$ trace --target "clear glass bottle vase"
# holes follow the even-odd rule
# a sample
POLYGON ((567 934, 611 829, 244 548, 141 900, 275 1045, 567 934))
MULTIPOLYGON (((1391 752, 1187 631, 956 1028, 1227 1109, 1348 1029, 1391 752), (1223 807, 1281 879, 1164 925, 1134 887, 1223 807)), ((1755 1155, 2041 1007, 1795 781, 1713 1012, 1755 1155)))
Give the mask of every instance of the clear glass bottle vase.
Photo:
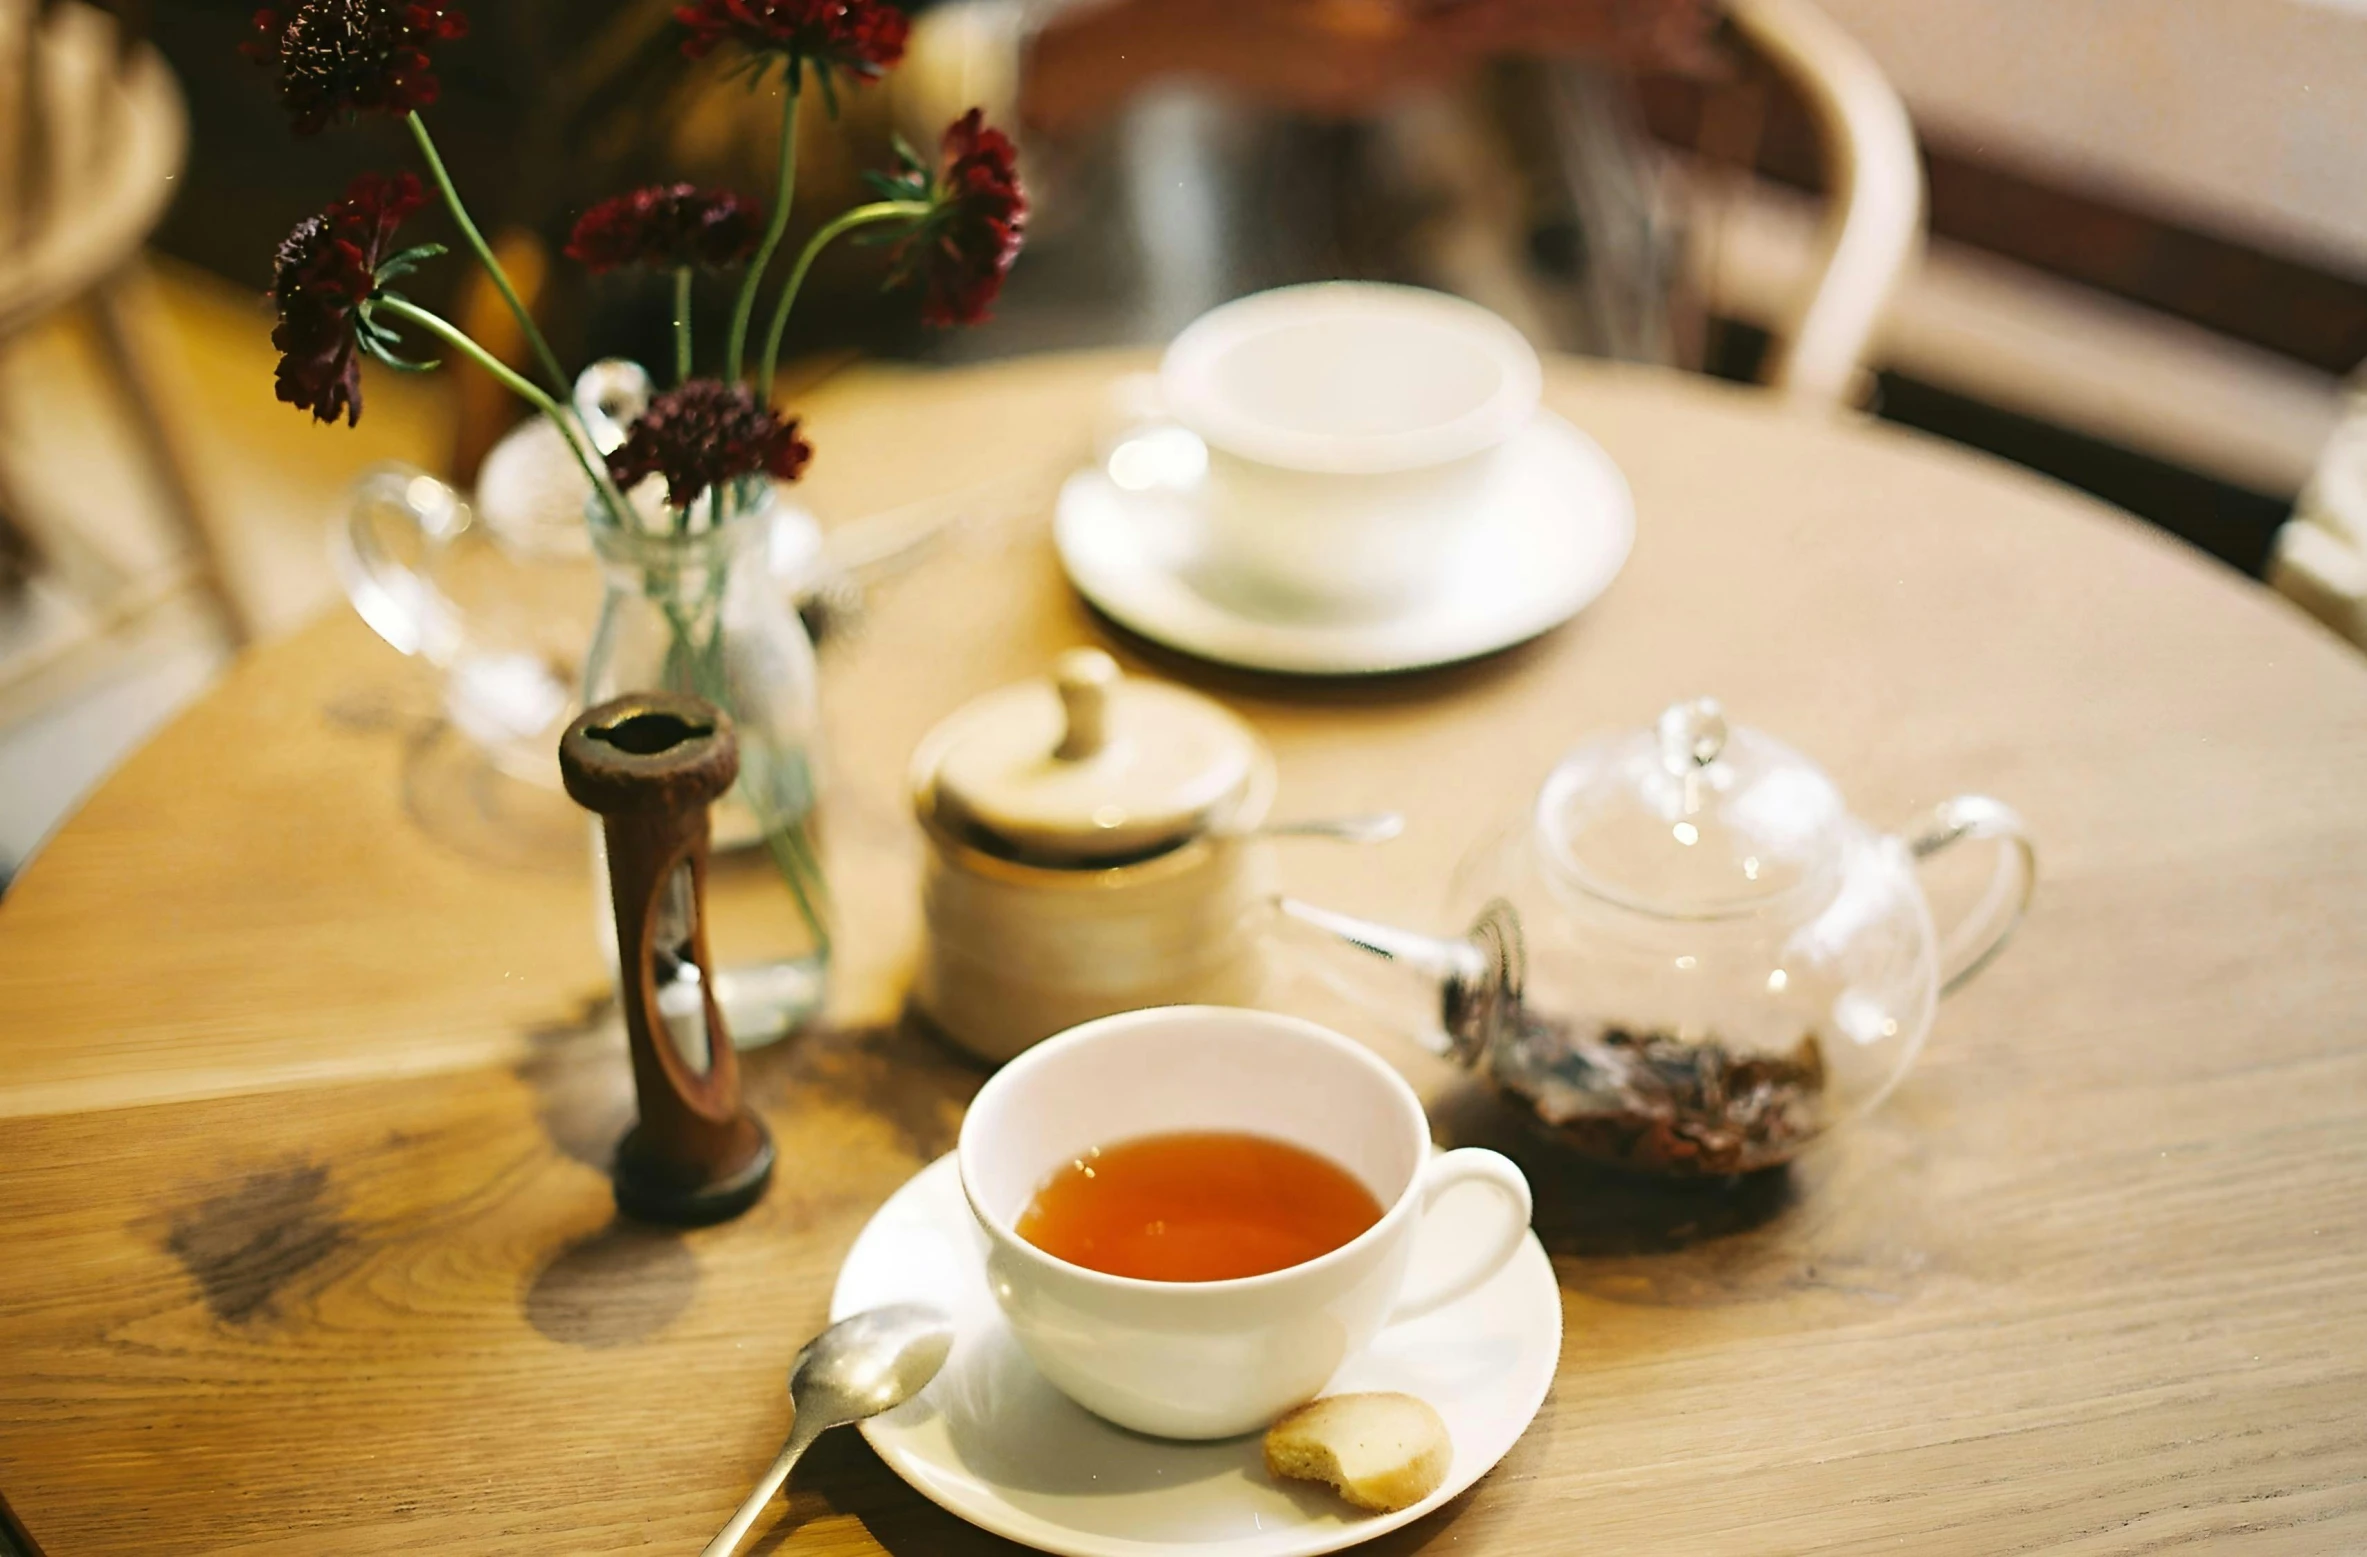
MULTIPOLYGON (((737 1047, 773 1042, 816 1014, 822 1004, 830 955, 830 909, 816 831, 818 712, 813 647, 793 606, 766 565, 766 547, 774 522, 774 486, 760 477, 739 484, 718 522, 713 491, 686 513, 643 509, 644 529, 621 530, 595 499, 589 523, 606 582, 603 607, 585 665, 584 706, 635 690, 692 692, 726 709, 736 725, 741 770, 735 787, 714 809, 708 889, 708 933, 718 970, 715 993, 737 1047)), ((597 827, 592 871, 596 917, 611 966, 616 966, 616 939, 597 827)))

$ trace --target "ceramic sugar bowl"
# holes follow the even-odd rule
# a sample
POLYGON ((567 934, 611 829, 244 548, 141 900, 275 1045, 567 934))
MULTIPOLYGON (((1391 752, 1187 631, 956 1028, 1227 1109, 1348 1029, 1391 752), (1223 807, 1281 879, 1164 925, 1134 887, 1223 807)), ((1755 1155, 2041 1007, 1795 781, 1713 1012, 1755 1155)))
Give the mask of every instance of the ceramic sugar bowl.
POLYGON ((912 768, 913 799, 926 841, 923 901, 926 933, 913 999, 922 1013, 958 1044, 998 1063, 1066 1027, 1117 1011, 1179 1003, 1254 1004, 1263 977, 1260 926, 1273 890, 1266 847, 1250 834, 1263 820, 1276 787, 1273 759, 1253 731, 1219 704, 1178 687, 1123 675, 1106 653, 1078 649, 1060 658, 1052 676, 987 693, 947 718, 917 747, 912 768))

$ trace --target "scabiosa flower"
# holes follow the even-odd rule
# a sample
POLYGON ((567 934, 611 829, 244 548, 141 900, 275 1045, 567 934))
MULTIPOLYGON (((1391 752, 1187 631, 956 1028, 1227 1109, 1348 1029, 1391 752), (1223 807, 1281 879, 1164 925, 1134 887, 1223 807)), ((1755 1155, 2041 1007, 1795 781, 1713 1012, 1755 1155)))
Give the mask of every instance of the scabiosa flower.
POLYGON ((385 282, 406 272, 417 259, 442 250, 432 244, 390 255, 388 248, 397 227, 425 201, 419 179, 405 172, 391 178, 367 173, 354 180, 343 199, 298 223, 277 250, 271 294, 279 316, 271 340, 282 355, 276 374, 277 399, 311 411, 316 421, 333 424, 342 414, 350 425, 358 421, 361 405, 358 356, 362 351, 388 358, 392 334, 369 321, 366 306, 385 282))
POLYGON ((254 16, 255 37, 241 50, 257 62, 278 69, 278 93, 299 134, 314 134, 329 124, 368 110, 398 117, 436 102, 440 86, 431 66, 435 46, 467 35, 466 18, 446 0, 294 0, 293 4, 261 9, 254 16))
POLYGON ((845 69, 859 79, 875 78, 902 58, 910 24, 901 9, 882 0, 691 0, 674 11, 675 20, 690 31, 682 51, 691 58, 703 58, 721 44, 732 43, 760 59, 775 55, 789 56, 792 70, 811 62, 827 91, 831 68, 845 69))
POLYGON ((669 505, 686 509, 711 487, 761 473, 793 481, 811 458, 812 447, 798 435, 796 419, 783 420, 743 385, 696 378, 656 396, 630 428, 625 442, 607 456, 609 472, 626 489, 655 474, 664 477, 669 505))
POLYGON ((940 167, 935 177, 907 150, 901 174, 878 185, 893 198, 929 200, 931 207, 898 241, 892 255, 891 284, 916 283, 923 289, 922 320, 941 328, 984 321, 1023 242, 1027 205, 1016 171, 1016 147, 1005 133, 984 124, 981 110, 975 108, 949 126, 942 140, 940 167))
POLYGON ((748 259, 762 234, 758 213, 735 193, 702 189, 683 183, 642 189, 595 204, 577 221, 565 252, 596 273, 620 266, 641 265, 670 268, 691 265, 726 266, 748 259))

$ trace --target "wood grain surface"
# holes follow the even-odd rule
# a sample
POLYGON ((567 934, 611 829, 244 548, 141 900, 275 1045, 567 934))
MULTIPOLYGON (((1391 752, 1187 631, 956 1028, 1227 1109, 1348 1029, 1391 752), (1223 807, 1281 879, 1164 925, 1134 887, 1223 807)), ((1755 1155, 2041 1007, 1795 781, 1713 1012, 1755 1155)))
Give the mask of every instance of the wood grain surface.
MULTIPOLYGON (((1705 690, 1822 761, 1865 815, 1896 820, 1964 788, 2011 799, 2041 840, 2039 901, 2008 955, 1945 1008, 1919 1067, 1880 1112, 1780 1172, 1684 1192, 1590 1172, 1533 1145, 1491 1101, 1317 978, 1322 952, 1287 947, 1272 998, 1367 1038, 1426 1090, 1443 1138, 1504 1144, 1528 1167, 1566 1304, 1564 1364, 1544 1414, 1504 1464, 1444 1511, 1371 1547, 1380 1553, 2351 1552, 2367 1548, 2367 666, 2265 592, 2088 501, 1997 464, 1889 430, 1788 420, 1755 394, 1636 371, 1556 364, 1548 395, 1628 472, 1641 514, 1635 557, 1609 596, 1543 642, 1458 671, 1360 684, 1295 683, 1196 666, 1107 631, 1065 590, 1047 539, 1047 499, 1122 357, 838 380, 806 408, 819 453, 808 494, 825 515, 986 488, 992 492, 823 659, 831 737, 826 840, 844 919, 831 1025, 748 1059, 747 1086, 782 1150, 774 1192, 743 1221, 677 1236, 616 1224, 601 1164, 629 1110, 629 1082, 594 948, 581 816, 488 783, 433 719, 433 690, 343 613, 257 654, 98 793, 0 904, 0 1498, 48 1557, 171 1552, 558 1554, 697 1547, 725 1518, 786 1427, 783 1374, 865 1217, 952 1139, 981 1070, 898 1021, 919 856, 901 784, 912 742, 958 703, 1086 641, 1225 697, 1275 745, 1284 815, 1403 808, 1408 835, 1381 848, 1293 845, 1281 871, 1301 896, 1434 926, 1446 872, 1578 736, 1705 690)), ((959 1554, 1006 1550, 905 1490, 853 1435, 832 1435, 802 1467, 757 1552, 959 1554)))

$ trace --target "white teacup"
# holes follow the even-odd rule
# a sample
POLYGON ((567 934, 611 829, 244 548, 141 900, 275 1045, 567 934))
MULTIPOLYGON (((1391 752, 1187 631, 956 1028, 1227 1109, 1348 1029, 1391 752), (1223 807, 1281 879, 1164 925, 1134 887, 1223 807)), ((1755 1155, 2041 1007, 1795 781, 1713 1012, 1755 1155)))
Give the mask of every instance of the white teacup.
POLYGON ((1208 464, 1198 490, 1205 575, 1228 592, 1261 596, 1282 612, 1339 618, 1383 614, 1406 607, 1434 583, 1457 537, 1483 509, 1503 444, 1534 420, 1542 384, 1538 357, 1520 333, 1493 312, 1446 294, 1395 285, 1333 281, 1278 289, 1220 306, 1184 329, 1163 356, 1157 383, 1165 412, 1205 444, 1208 464))
POLYGON ((1343 1362, 1391 1322, 1429 1312, 1471 1291, 1500 1270, 1526 1238, 1531 1206, 1528 1184, 1509 1159, 1479 1148, 1433 1155, 1425 1114, 1408 1083, 1361 1045, 1307 1021, 1249 1010, 1194 1005, 1128 1012, 1075 1027, 1021 1055, 988 1082, 972 1104, 959 1138, 959 1166, 967 1200, 989 1239, 988 1282, 1022 1347, 1045 1377, 1085 1408, 1126 1428, 1163 1437, 1206 1440, 1258 1430, 1317 1393, 1343 1362), (1185 1130, 1248 1131, 1317 1151, 1357 1176, 1387 1210, 1370 1230, 1326 1255, 1265 1275, 1209 1282, 1164 1282, 1104 1274, 1061 1260, 1020 1239, 1014 1227, 1041 1183, 1090 1149, 1146 1135, 1185 1130), (1450 1188, 1480 1184, 1500 1198, 1500 1235, 1481 1242, 1479 1258, 1425 1276, 1415 1293, 1401 1298, 1421 1218, 1450 1188))

